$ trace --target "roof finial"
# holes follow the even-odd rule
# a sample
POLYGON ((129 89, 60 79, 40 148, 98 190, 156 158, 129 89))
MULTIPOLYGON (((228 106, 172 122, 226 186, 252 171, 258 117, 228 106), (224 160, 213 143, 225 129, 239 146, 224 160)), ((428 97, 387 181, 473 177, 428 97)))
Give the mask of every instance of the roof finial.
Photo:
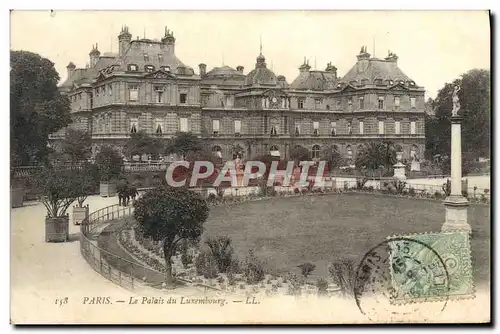
POLYGON ((165 26, 165 36, 167 36, 167 32, 168 32, 167 26, 165 26))
POLYGON ((260 56, 262 56, 262 33, 260 36, 260 56))
POLYGON ((144 39, 146 39, 146 29, 144 25, 143 27, 143 31, 144 39))

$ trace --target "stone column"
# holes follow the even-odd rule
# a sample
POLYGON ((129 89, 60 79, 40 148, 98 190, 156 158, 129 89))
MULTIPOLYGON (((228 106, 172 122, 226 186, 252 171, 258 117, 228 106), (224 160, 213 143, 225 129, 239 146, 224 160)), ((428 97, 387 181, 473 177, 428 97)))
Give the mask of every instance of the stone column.
POLYGON ((456 114, 451 117, 451 194, 445 199, 444 204, 446 209, 445 222, 442 227, 442 232, 459 231, 471 232, 471 227, 468 223, 467 218, 467 208, 469 204, 468 199, 462 196, 461 178, 462 178, 461 168, 462 163, 461 140, 461 121, 464 119, 456 114))

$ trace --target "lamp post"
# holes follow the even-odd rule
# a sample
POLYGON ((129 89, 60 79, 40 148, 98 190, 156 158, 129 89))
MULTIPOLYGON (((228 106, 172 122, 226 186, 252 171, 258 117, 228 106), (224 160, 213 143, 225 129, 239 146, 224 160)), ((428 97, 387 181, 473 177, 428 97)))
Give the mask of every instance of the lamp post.
POLYGON ((451 119, 451 194, 443 201, 446 209, 445 220, 441 230, 444 232, 458 231, 471 233, 471 227, 468 223, 467 218, 467 209, 469 205, 467 198, 463 197, 461 186, 462 173, 461 130, 461 124, 463 117, 459 116, 458 113, 460 106, 458 95, 460 88, 459 86, 455 86, 452 99, 453 103, 453 107, 451 119))

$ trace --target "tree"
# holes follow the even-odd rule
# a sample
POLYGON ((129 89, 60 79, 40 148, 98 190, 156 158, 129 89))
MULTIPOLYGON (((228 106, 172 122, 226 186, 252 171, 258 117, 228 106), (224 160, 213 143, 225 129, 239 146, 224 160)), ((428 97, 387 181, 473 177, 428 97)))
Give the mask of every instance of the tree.
POLYGON ((168 145, 165 151, 166 154, 170 154, 174 153, 182 156, 183 160, 187 154, 191 152, 197 152, 202 150, 202 144, 199 138, 192 134, 193 133, 189 133, 179 132, 175 137, 170 145, 168 145))
POLYGON ((121 172, 123 164, 123 159, 112 147, 108 146, 103 146, 100 150, 96 157, 95 162, 99 169, 101 181, 109 182, 113 179, 118 177, 121 172))
POLYGON ((435 112, 435 117, 426 117, 426 151, 427 157, 431 157, 437 154, 444 155, 449 155, 451 147, 451 124, 450 120, 452 108, 452 95, 455 85, 460 85, 461 88, 458 94, 460 101, 461 108, 458 115, 463 117, 462 126, 462 150, 465 152, 477 152, 484 156, 489 156, 490 144, 490 117, 491 112, 490 97, 490 71, 481 69, 473 69, 464 74, 459 78, 450 83, 446 83, 444 87, 439 91, 437 96, 433 103, 433 109, 435 112))
POLYGON ((301 146, 297 146, 299 147, 295 147, 290 153, 290 158, 297 162, 304 161, 310 161, 311 159, 311 154, 309 150, 308 149, 301 146))
POLYGON ((47 164, 38 170, 34 176, 32 181, 35 188, 42 193, 41 200, 47 210, 47 217, 52 218, 65 216, 68 208, 81 194, 81 187, 80 178, 77 176, 82 174, 82 172, 76 168, 68 168, 61 164, 47 164))
POLYGON ((158 138, 154 138, 143 131, 139 131, 139 132, 131 134, 130 138, 127 142, 125 148, 126 153, 129 157, 133 157, 135 155, 150 154, 156 156, 161 152, 162 148, 162 144, 158 138))
POLYGON ((82 130, 72 129, 68 129, 66 132, 65 138, 62 143, 62 152, 71 162, 86 161, 89 159, 92 153, 92 141, 89 132, 82 130))
POLYGON ((332 147, 326 147, 322 152, 322 160, 326 161, 329 171, 331 171, 345 164, 340 153, 332 147))
POLYGON ((207 203, 200 195, 183 187, 160 186, 146 193, 134 203, 135 210, 134 216, 138 223, 138 232, 145 237, 149 237, 156 241, 161 241, 166 265, 166 282, 167 286, 173 286, 171 258, 175 253, 177 247, 181 241, 186 240, 193 242, 198 242, 200 237, 203 232, 203 224, 208 217, 209 209, 207 203))
POLYGON ((98 168, 95 164, 85 163, 83 165, 79 166, 74 176, 74 182, 76 183, 77 195, 76 199, 79 207, 83 207, 83 203, 92 192, 96 190, 99 182, 98 168))
POLYGON ((367 142, 362 145, 358 151, 356 157, 355 164, 357 169, 361 169, 376 170, 382 167, 387 168, 391 168, 396 162, 396 151, 393 144, 388 142, 367 142))
POLYGON ((60 78, 51 61, 37 54, 25 51, 10 51, 10 122, 11 144, 11 165, 31 165, 45 160, 51 149, 47 147, 48 135, 62 129, 71 122, 70 113, 70 103, 67 97, 60 94, 57 85, 60 78))
POLYGON ((208 238, 205 242, 208 246, 210 250, 211 254, 217 263, 218 271, 222 273, 227 273, 233 261, 233 248, 231 244, 231 239, 226 236, 221 237, 213 237, 208 238))

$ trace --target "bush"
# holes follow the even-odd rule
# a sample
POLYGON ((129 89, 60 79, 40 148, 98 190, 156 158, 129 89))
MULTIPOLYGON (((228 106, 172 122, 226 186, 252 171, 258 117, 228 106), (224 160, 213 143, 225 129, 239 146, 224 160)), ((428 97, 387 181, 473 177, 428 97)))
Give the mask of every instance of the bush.
POLYGON ((244 268, 244 274, 246 278, 248 284, 255 284, 263 280, 265 275, 263 266, 261 262, 256 258, 252 250, 250 250, 245 263, 244 268))
POLYGON ((204 252, 205 251, 201 252, 200 253, 196 259, 195 264, 197 275, 202 275, 206 278, 213 278, 217 277, 218 272, 217 271, 217 264, 215 260, 210 253, 204 252))
POLYGON ((442 189, 445 196, 446 197, 450 196, 451 192, 451 180, 448 179, 446 183, 442 185, 442 189))
POLYGON ((319 278, 316 283, 316 287, 318 288, 318 295, 322 296, 327 295, 328 283, 328 281, 327 280, 323 278, 319 278))
POLYGON ((409 192, 408 192, 411 197, 415 197, 416 193, 415 194, 415 189, 412 187, 410 187, 409 190, 409 192))
POLYGON ((299 194, 300 192, 299 188, 294 188, 294 192, 295 194, 299 194))
POLYGON ((215 238, 210 237, 205 241, 208 246, 211 254, 216 261, 219 272, 226 273, 229 269, 232 262, 232 257, 234 251, 231 244, 231 239, 226 236, 221 237, 213 237, 215 238))
POLYGON ((405 181, 403 181, 397 180, 399 181, 395 181, 393 185, 396 193, 399 194, 403 194, 404 191, 407 184, 405 181))
POLYGON ((288 273, 286 279, 288 283, 288 289, 287 294, 295 296, 299 296, 301 293, 301 287, 303 283, 303 281, 298 278, 296 274, 292 273, 288 273))
POLYGON ((440 199, 442 198, 442 194, 438 191, 437 190, 434 194, 434 198, 436 199, 440 199))
POLYGON ((354 266, 354 261, 347 259, 343 258, 337 261, 332 262, 328 269, 331 276, 334 282, 341 290, 342 296, 347 297, 353 296, 354 294, 355 273, 354 266))
POLYGON ((356 178, 356 186, 358 190, 362 190, 366 183, 367 183, 368 179, 363 177, 361 178, 356 178))
POLYGON ((304 263, 298 266, 301 270, 302 275, 306 278, 315 270, 316 266, 315 264, 309 263, 304 263))

